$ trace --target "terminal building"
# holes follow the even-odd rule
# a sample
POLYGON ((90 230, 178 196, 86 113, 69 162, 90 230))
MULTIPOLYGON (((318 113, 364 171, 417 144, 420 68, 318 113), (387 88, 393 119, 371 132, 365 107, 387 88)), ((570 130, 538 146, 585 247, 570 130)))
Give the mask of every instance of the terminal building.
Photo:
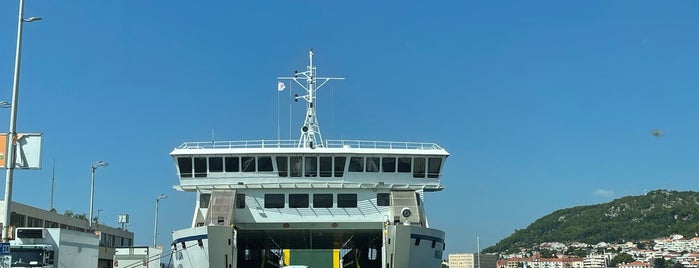
MULTIPOLYGON (((15 202, 11 203, 10 226, 15 228, 20 227, 33 227, 60 228, 85 232, 89 231, 89 222, 85 219, 68 216, 59 213, 41 209, 15 202)), ((112 268, 116 247, 133 247, 134 234, 125 229, 111 227, 94 222, 92 228, 95 234, 100 236, 98 262, 98 268, 112 268)), ((0 221, 5 218, 5 211, 0 208, 0 221)), ((4 200, 0 200, 0 206, 4 207, 4 200)), ((4 222, 0 222, 0 226, 4 226, 4 222)))
POLYGON ((448 262, 449 268, 496 268, 497 261, 498 257, 496 255, 484 254, 464 253, 459 254, 448 254, 448 262))

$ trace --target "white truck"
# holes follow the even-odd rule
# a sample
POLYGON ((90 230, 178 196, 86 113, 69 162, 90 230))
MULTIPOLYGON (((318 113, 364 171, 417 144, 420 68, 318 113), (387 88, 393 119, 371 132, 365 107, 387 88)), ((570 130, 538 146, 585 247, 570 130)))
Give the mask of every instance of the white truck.
POLYGON ((16 228, 15 239, 10 242, 11 267, 53 268, 76 267, 97 267, 98 263, 99 243, 99 238, 96 234, 75 231, 57 228, 16 228))
POLYGON ((113 267, 118 268, 128 268, 132 267, 137 268, 141 268, 145 267, 150 268, 161 268, 161 258, 162 250, 157 248, 148 247, 142 246, 144 247, 128 247, 116 248, 115 251, 113 267))

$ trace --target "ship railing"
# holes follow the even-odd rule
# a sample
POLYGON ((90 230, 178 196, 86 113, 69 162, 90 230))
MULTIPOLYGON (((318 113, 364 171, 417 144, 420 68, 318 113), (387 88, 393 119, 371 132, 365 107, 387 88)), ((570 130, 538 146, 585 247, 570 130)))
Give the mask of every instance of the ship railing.
POLYGON ((351 148, 374 149, 408 149, 431 150, 439 150, 444 149, 435 143, 415 142, 407 142, 385 141, 377 141, 355 140, 326 140, 326 147, 331 148, 351 148))
MULTIPOLYGON (((299 148, 299 140, 245 140, 243 141, 219 141, 197 142, 186 142, 177 147, 177 149, 227 149, 256 148, 299 148)), ((370 149, 403 149, 426 150, 440 150, 444 149, 435 143, 417 142, 378 141, 356 140, 326 140, 322 147, 329 148, 347 148, 370 149)))

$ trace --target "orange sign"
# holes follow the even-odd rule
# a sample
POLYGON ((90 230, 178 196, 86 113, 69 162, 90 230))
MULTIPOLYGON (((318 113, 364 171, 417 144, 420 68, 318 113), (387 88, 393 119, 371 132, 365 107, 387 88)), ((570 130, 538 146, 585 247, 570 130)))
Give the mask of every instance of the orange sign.
POLYGON ((0 167, 5 168, 6 166, 7 145, 7 134, 0 134, 0 167))

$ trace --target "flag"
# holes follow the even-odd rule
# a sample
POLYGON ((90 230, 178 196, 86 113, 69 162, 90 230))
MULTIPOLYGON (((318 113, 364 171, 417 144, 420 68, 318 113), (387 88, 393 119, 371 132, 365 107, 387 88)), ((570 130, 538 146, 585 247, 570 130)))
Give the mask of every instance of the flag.
POLYGON ((283 82, 279 81, 278 84, 278 91, 283 91, 285 88, 285 84, 283 82))

